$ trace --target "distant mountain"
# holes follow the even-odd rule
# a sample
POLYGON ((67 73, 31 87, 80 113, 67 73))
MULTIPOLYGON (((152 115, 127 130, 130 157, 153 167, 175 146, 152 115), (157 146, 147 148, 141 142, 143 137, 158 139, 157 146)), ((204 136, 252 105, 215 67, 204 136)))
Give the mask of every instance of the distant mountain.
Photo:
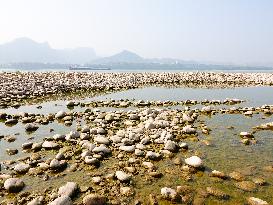
POLYGON ((65 63, 77 64, 86 63, 96 58, 95 50, 91 48, 87 48, 63 49, 55 49, 51 48, 47 42, 43 43, 39 43, 32 40, 28 38, 18 38, 11 42, 4 44, 0 45, 0 63, 10 63, 27 62, 31 63, 35 62, 44 63, 62 63, 67 64, 65 63))
POLYGON ((92 63, 103 64, 120 63, 142 63, 146 60, 135 53, 132 52, 127 50, 125 50, 117 54, 107 57, 97 59, 93 61, 92 62, 92 63))

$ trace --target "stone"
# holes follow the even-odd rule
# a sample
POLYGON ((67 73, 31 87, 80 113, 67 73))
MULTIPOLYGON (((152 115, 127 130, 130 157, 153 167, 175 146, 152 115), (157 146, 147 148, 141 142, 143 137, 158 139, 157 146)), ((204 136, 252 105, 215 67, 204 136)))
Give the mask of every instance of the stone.
POLYGON ((158 153, 150 151, 149 150, 146 154, 146 156, 148 159, 155 160, 160 160, 162 157, 162 155, 158 153))
POLYGON ((58 193, 59 196, 67 196, 71 197, 75 195, 78 189, 78 185, 74 182, 67 182, 66 185, 63 186, 59 188, 58 193))
POLYGON ((23 149, 31 149, 33 144, 33 142, 25 142, 27 143, 23 143, 22 146, 23 149))
POLYGON ((66 112, 61 110, 62 111, 57 112, 55 116, 55 118, 60 119, 66 116, 66 112))
POLYGON ((265 201, 261 199, 253 197, 249 197, 248 199, 247 197, 247 201, 249 205, 267 205, 269 204, 265 201))
POLYGON ((170 199, 174 200, 177 196, 177 194, 175 190, 171 188, 166 187, 162 187, 164 188, 161 188, 161 193, 162 197, 167 198, 165 199, 170 199))
POLYGON ((9 192, 19 192, 23 189, 25 185, 23 181, 21 179, 17 178, 11 178, 7 179, 4 183, 4 188, 9 192))
POLYGON ((18 150, 17 149, 9 148, 7 150, 6 148, 6 153, 9 155, 14 155, 18 153, 18 150))
POLYGON ((132 188, 130 187, 121 187, 120 190, 121 195, 130 196, 128 195, 132 194, 132 188))
POLYGON ((56 170, 62 169, 62 168, 66 167, 67 164, 66 161, 62 160, 60 161, 56 159, 53 159, 50 163, 50 165, 49 165, 51 169, 56 170))
POLYGON ((196 129, 192 127, 190 126, 192 125, 185 125, 187 126, 183 127, 182 131, 187 134, 195 134, 196 133, 196 129))
POLYGON ((54 140, 64 140, 66 136, 64 135, 59 134, 55 134, 53 137, 54 140))
POLYGON ((86 156, 84 159, 85 163, 87 164, 94 165, 98 165, 99 164, 99 160, 98 159, 91 156, 86 156))
POLYGON ((107 154, 111 153, 111 150, 106 147, 106 146, 102 144, 103 145, 98 146, 100 147, 95 147, 92 151, 95 153, 100 153, 107 154))
POLYGON ((148 122, 145 124, 145 128, 148 129, 154 129, 155 127, 154 123, 152 122, 148 122))
POLYGON ((83 204, 86 205, 106 205, 107 203, 107 201, 105 197, 103 196, 101 196, 97 194, 90 194, 86 196, 83 199, 83 204))
POLYGON ((255 191, 257 188, 255 183, 250 181, 243 181, 235 183, 235 186, 240 189, 245 191, 250 192, 255 191))
POLYGON ((238 181, 243 181, 245 179, 244 174, 243 176, 240 172, 234 171, 235 172, 231 172, 229 175, 230 178, 235 180, 238 181))
POLYGON ((108 145, 110 143, 109 139, 103 136, 98 136, 94 138, 94 141, 98 143, 99 144, 103 144, 108 145))
POLYGON ((176 152, 178 147, 176 143, 174 141, 168 140, 165 144, 164 149, 172 152, 176 152))
POLYGON ((59 145, 58 144, 51 141, 44 141, 42 145, 42 148, 49 149, 58 149, 59 147, 59 145))
POLYGON ((228 199, 229 197, 229 195, 218 189, 213 187, 207 187, 206 190, 209 194, 216 197, 220 199, 228 199))
POLYGON ((73 205, 73 203, 70 197, 68 196, 62 196, 55 199, 55 200, 48 204, 49 205, 73 205))
POLYGON ((131 179, 131 175, 129 175, 122 171, 116 171, 115 176, 116 174, 117 179, 121 181, 121 182, 128 181, 131 179))
POLYGON ((29 123, 25 125, 25 130, 29 132, 34 131, 36 131, 39 127, 37 125, 30 123, 29 123))
POLYGON ((104 128, 98 128, 97 130, 97 134, 105 135, 107 132, 104 128))
POLYGON ((193 167, 197 168, 202 166, 203 162, 202 162, 201 158, 200 158, 197 156, 193 156, 185 159, 185 163, 193 167))
POLYGON ((120 146, 119 149, 123 151, 131 153, 135 151, 135 146, 133 145, 131 146, 120 146))
POLYGON ((43 205, 44 203, 43 204, 44 197, 43 196, 39 196, 39 197, 34 198, 32 201, 27 204, 28 205, 43 205))
POLYGON ((18 163, 20 164, 15 165, 14 170, 15 171, 20 174, 28 172, 29 168, 30 170, 30 165, 28 164, 22 163, 18 163))

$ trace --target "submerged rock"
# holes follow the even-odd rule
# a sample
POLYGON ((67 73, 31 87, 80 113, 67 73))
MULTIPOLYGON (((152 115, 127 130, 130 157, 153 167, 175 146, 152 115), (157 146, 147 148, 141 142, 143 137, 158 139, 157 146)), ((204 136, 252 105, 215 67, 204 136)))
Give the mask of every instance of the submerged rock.
POLYGON ((245 191, 250 192, 255 191, 257 188, 256 184, 254 182, 248 181, 243 181, 235 183, 235 185, 236 187, 245 191))
POLYGON ((247 197, 247 201, 249 205, 267 205, 269 204, 265 201, 258 198, 253 197, 249 197, 248 199, 247 197))

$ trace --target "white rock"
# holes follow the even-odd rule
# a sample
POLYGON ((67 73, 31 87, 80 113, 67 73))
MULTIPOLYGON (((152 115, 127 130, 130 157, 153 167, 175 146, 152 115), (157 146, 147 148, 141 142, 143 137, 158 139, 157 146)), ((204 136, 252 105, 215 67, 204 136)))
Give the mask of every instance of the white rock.
POLYGON ((202 166, 202 162, 201 158, 200 158, 197 156, 193 156, 185 159, 185 163, 193 167, 196 167, 197 168, 202 166))
POLYGON ((248 204, 251 205, 267 205, 269 204, 265 201, 258 198, 253 197, 249 197, 247 200, 248 204))
POLYGON ((173 189, 167 187, 163 187, 162 189, 161 187, 161 195, 165 198, 171 199, 175 199, 177 195, 176 191, 173 189))
POLYGON ((74 182, 67 182, 66 185, 63 186, 59 188, 58 193, 59 196, 67 196, 72 197, 76 192, 78 188, 78 185, 74 182))
POLYGON ((62 196, 55 199, 55 200, 48 204, 49 205, 73 205, 71 198, 68 196, 62 196))
POLYGON ((116 174, 115 174, 118 180, 123 181, 121 182, 126 181, 127 181, 131 179, 131 175, 129 175, 122 171, 116 171, 116 174))
POLYGON ((17 178, 11 178, 7 179, 4 183, 4 187, 7 191, 12 192, 19 192, 23 189, 25 185, 23 181, 21 179, 17 178))
POLYGON ((61 111, 58 112, 55 116, 56 118, 60 119, 66 116, 66 112, 61 110, 61 111))

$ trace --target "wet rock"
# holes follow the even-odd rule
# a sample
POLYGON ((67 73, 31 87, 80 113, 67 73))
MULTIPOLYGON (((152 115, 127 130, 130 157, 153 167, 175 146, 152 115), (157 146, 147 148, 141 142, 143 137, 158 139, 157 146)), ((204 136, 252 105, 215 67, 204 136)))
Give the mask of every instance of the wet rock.
POLYGON ((34 199, 30 202, 26 205, 43 205, 44 203, 43 202, 44 198, 45 197, 41 196, 39 197, 38 197, 34 199))
POLYGON ((11 178, 7 179, 4 183, 4 188, 9 192, 19 192, 23 189, 25 185, 23 181, 21 179, 17 178, 11 178))
POLYGON ((121 187, 120 190, 121 195, 129 196, 130 195, 134 192, 133 191, 131 187, 121 187))
POLYGON ((20 174, 28 172, 29 168, 30 170, 30 165, 28 164, 22 163, 18 163, 20 164, 15 165, 14 170, 15 171, 20 174))
POLYGON ((269 204, 265 201, 261 199, 253 197, 249 197, 248 199, 247 197, 247 201, 249 205, 267 205, 269 204))
POLYGON ((66 135, 65 139, 67 140, 76 139, 80 138, 80 133, 76 131, 71 131, 70 133, 66 135))
POLYGON ((216 177, 224 179, 226 178, 226 175, 222 172, 215 170, 213 170, 210 174, 211 177, 216 177))
POLYGON ((36 131, 39 127, 37 125, 29 123, 30 124, 26 124, 25 126, 25 130, 29 132, 36 131))
POLYGON ((103 135, 107 134, 107 131, 103 128, 98 128, 97 130, 97 134, 99 134, 103 135))
POLYGON ((33 142, 25 142, 27 143, 23 143, 22 146, 23 149, 31 149, 33 144, 33 142))
POLYGON ((202 166, 203 162, 202 162, 201 158, 200 158, 197 156, 193 156, 185 159, 185 163, 193 167, 197 168, 202 166))
POLYGON ((131 153, 135 151, 135 146, 133 145, 131 146, 120 146, 119 149, 123 151, 131 153))
POLYGON ((251 138, 254 136, 250 133, 246 132, 240 132, 240 136, 243 138, 251 138))
POLYGON ((39 142, 40 143, 33 143, 32 148, 32 150, 37 151, 41 150, 43 143, 39 142))
POLYGON ((55 199, 55 200, 48 204, 49 205, 73 205, 72 201, 70 197, 65 195, 66 196, 62 196, 55 199))
POLYGON ((209 194, 216 197, 220 199, 228 199, 229 197, 229 195, 218 189, 213 187, 207 187, 206 190, 209 194))
POLYGON ((98 136, 94 138, 94 141, 98 143, 99 144, 103 144, 108 145, 110 143, 109 139, 103 136, 98 136))
POLYGON ((171 188, 166 187, 162 187, 164 188, 161 188, 161 193, 162 197, 166 198, 167 199, 175 200, 177 198, 177 194, 175 190, 171 188))
POLYGON ((99 164, 99 160, 98 159, 91 156, 86 156, 84 159, 85 163, 91 165, 98 165, 99 164))
POLYGON ((67 164, 66 161, 62 160, 60 161, 56 159, 53 159, 50 163, 50 165, 49 165, 51 169, 55 170, 59 170, 64 168, 64 166, 65 168, 67 164))
POLYGON ((51 141, 44 141, 42 145, 42 148, 49 149, 58 149, 59 147, 59 145, 58 144, 51 141))
POLYGON ((121 181, 121 182, 128 181, 131 179, 131 175, 129 175, 122 171, 116 171, 115 176, 116 174, 117 179, 121 181))
POLYGON ((60 110, 57 114, 56 112, 55 118, 60 119, 66 116, 67 115, 66 112, 61 110, 61 112, 60 110))
POLYGON ((5 121, 5 125, 14 125, 18 123, 18 120, 16 119, 9 119, 5 121))
POLYGON ((63 186, 59 188, 58 193, 59 196, 67 196, 71 197, 75 195, 78 189, 78 185, 74 182, 67 182, 66 185, 63 186))
POLYGON ((68 107, 72 107, 76 104, 72 101, 68 101, 67 103, 66 101, 66 106, 68 107))
POLYGON ((245 179, 244 174, 243 176, 240 172, 234 171, 235 172, 231 172, 229 175, 230 178, 235 180, 238 181, 243 181, 245 179))
POLYGON ((18 150, 16 149, 8 148, 7 150, 6 148, 6 153, 9 155, 14 155, 18 153, 18 150))
POLYGON ((83 199, 83 204, 86 205, 106 205, 107 203, 107 199, 105 197, 95 194, 90 194, 86 196, 83 199))
POLYGON ((264 179, 260 177, 256 177, 252 178, 252 181, 256 184, 261 186, 266 184, 266 183, 265 179, 264 179))
POLYGON ((153 160, 160 160, 162 157, 162 155, 158 153, 150 151, 149 150, 146 154, 146 158, 153 160))
POLYGON ((100 153, 107 154, 111 153, 111 150, 109 149, 104 145, 100 145, 99 147, 95 147, 92 151, 95 153, 100 153))
POLYGON ((243 181, 235 183, 235 185, 236 187, 245 191, 250 192, 255 191, 257 188, 255 183, 250 181, 243 181))
POLYGON ((190 125, 185 125, 187 126, 183 127, 182 131, 187 134, 195 134, 196 133, 196 129, 194 128, 190 125))
POLYGON ((165 144, 164 149, 172 152, 176 152, 178 147, 178 146, 174 141, 168 140, 165 144))

